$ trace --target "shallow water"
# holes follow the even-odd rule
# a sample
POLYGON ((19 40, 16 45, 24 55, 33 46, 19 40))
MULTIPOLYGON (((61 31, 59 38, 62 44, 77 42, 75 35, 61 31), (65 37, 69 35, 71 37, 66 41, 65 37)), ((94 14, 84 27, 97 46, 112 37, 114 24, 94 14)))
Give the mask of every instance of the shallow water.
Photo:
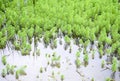
MULTIPOLYGON (((61 81, 60 76, 63 75, 65 76, 64 81, 90 81, 93 77, 95 80, 96 81, 106 81, 104 80, 108 77, 111 77, 112 73, 113 72, 109 69, 104 70, 105 68, 101 68, 101 64, 102 60, 106 60, 107 58, 107 56, 105 54, 100 60, 99 55, 98 51, 97 53, 97 48, 94 44, 94 49, 96 50, 95 54, 95 58, 93 59, 92 60, 92 55, 89 49, 91 47, 89 46, 88 45, 87 50, 89 54, 89 62, 88 66, 85 67, 83 64, 78 68, 76 68, 75 62, 76 56, 77 55, 75 55, 79 48, 77 45, 73 44, 74 42, 75 41, 71 40, 72 51, 73 52, 69 53, 69 46, 67 50, 64 50, 64 45, 65 43, 63 37, 62 40, 62 45, 59 44, 59 38, 57 38, 58 42, 57 43, 57 48, 52 50, 50 46, 49 45, 46 49, 44 46, 43 41, 38 43, 37 47, 35 48, 40 49, 40 56, 37 56, 36 53, 33 57, 34 47, 34 42, 31 44, 32 48, 30 55, 24 56, 21 55, 20 51, 17 51, 13 49, 9 48, 6 45, 6 48, 2 50, 0 50, 0 59, 1 60, 2 55, 10 55, 8 56, 7 57, 7 62, 12 65, 16 65, 19 69, 20 66, 27 65, 26 71, 27 75, 25 76, 20 76, 18 80, 16 78, 15 80, 15 75, 8 75, 4 78, 3 79, 0 75, 0 81, 61 81), (51 59, 53 52, 56 52, 56 55, 59 56, 59 55, 61 56, 60 63, 60 68, 55 67, 51 67, 53 66, 47 64, 49 60, 50 64, 51 63, 51 59), (43 67, 43 73, 40 73, 40 67, 43 67), (49 58, 47 57, 46 59, 46 54, 50 54, 51 57, 49 58), (55 77, 52 76, 53 71, 55 77), (45 70, 44 68, 46 68, 46 72, 45 70)), ((120 79, 120 72, 116 72, 115 77, 115 81, 119 81, 120 79)), ((83 58, 84 56, 82 47, 81 53, 79 59, 80 57, 81 62, 83 62, 83 58)), ((1 70, 5 67, 2 63, 0 60, 0 73, 1 73, 1 70)), ((104 65, 106 66, 111 68, 111 65, 104 65)), ((11 47, 13 46, 10 43, 11 47)))

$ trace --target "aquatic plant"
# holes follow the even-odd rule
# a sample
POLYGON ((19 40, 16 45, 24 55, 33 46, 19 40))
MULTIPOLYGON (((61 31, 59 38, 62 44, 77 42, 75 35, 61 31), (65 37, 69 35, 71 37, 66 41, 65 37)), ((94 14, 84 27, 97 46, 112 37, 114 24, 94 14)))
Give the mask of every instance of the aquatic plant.
POLYGON ((8 37, 4 37, 0 38, 0 48, 2 48, 2 49, 6 46, 7 38, 8 37))
POLYGON ((32 27, 29 29, 28 29, 27 33, 29 38, 31 39, 33 36, 34 32, 34 28, 32 27))
POLYGON ((69 53, 73 52, 72 51, 72 46, 70 44, 69 53))
POLYGON ((7 29, 7 39, 9 40, 14 39, 15 31, 15 27, 14 27, 11 25, 9 25, 7 29))
POLYGON ((65 77, 63 76, 65 75, 61 75, 61 80, 63 81, 65 77))
POLYGON ((95 50, 93 50, 92 53, 92 59, 94 59, 95 54, 95 50))
POLYGON ((52 71, 52 75, 53 77, 55 73, 53 72, 55 71, 52 71))
POLYGON ((70 40, 69 36, 65 35, 64 39, 67 44, 70 44, 70 40))
POLYGON ((36 51, 36 55, 40 56, 40 49, 37 49, 36 51))
POLYGON ((10 69, 11 67, 8 63, 6 66, 7 74, 11 73, 10 72, 10 69))
POLYGON ((83 40, 81 38, 79 41, 79 44, 83 44, 83 40))
POLYGON ((53 56, 52 59, 52 61, 59 61, 61 57, 62 56, 53 56))
POLYGON ((53 45, 56 49, 57 45, 57 40, 56 38, 53 42, 53 45))
POLYGON ((17 68, 15 75, 17 80, 18 78, 19 80, 19 76, 22 75, 26 75, 25 69, 28 67, 25 65, 23 66, 21 66, 18 70, 17 68))
POLYGON ((80 52, 78 50, 76 53, 76 57, 80 57, 80 52))
POLYGON ((17 80, 18 78, 19 80, 19 71, 17 70, 15 75, 17 80))
POLYGON ((107 50, 106 48, 106 52, 109 57, 112 51, 111 50, 111 48, 108 48, 107 50))
POLYGON ((28 43, 24 42, 21 48, 22 48, 21 51, 22 55, 29 55, 29 53, 31 50, 31 45, 28 43))
POLYGON ((85 67, 88 63, 89 59, 87 52, 84 56, 84 61, 85 67))
POLYGON ((91 81, 95 81, 93 77, 91 80, 91 81))
POLYGON ((8 74, 7 73, 6 69, 2 69, 2 74, 1 72, 2 77, 4 77, 8 74))
POLYGON ((44 72, 43 71, 43 68, 41 66, 40 68, 40 73, 44 72))
POLYGON ((103 45, 101 45, 99 49, 99 57, 102 58, 103 54, 103 45))
POLYGON ((81 64, 81 63, 80 59, 77 58, 75 62, 76 63, 76 67, 79 68, 81 64))
POLYGON ((7 63, 6 56, 4 54, 2 57, 2 62, 5 66, 7 63))
POLYGON ((112 68, 111 68, 113 72, 116 72, 117 70, 117 58, 115 57, 113 57, 112 62, 112 68))
POLYGON ((102 60, 101 66, 103 69, 105 65, 105 61, 103 60, 102 60))
POLYGON ((13 64, 10 68, 10 73, 13 74, 14 74, 15 70, 16 65, 15 67, 13 64))
POLYGON ((104 81, 112 81, 112 79, 110 78, 106 78, 106 80, 104 81))
POLYGON ((18 41, 14 41, 14 45, 16 50, 20 50, 20 42, 18 41))
POLYGON ((85 49, 90 43, 90 40, 86 40, 88 41, 85 41, 84 45, 85 49))

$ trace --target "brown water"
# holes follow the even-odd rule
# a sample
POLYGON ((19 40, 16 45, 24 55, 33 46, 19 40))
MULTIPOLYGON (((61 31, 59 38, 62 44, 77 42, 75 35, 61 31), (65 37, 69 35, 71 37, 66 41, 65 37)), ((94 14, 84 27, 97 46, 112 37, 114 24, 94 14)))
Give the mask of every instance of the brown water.
MULTIPOLYGON (((95 80, 96 81, 106 81, 104 80, 108 77, 111 77, 112 73, 113 72, 109 69, 103 70, 106 68, 101 68, 101 64, 102 60, 106 60, 107 58, 107 56, 105 54, 100 60, 99 55, 99 54, 95 45, 94 44, 94 49, 96 50, 95 54, 95 58, 93 59, 92 60, 92 55, 89 49, 90 47, 89 45, 87 48, 88 53, 89 51, 89 63, 87 67, 86 67, 83 65, 81 65, 77 70, 75 63, 76 55, 75 55, 78 50, 79 47, 78 46, 73 44, 73 42, 75 41, 71 40, 72 51, 73 52, 69 53, 69 46, 67 50, 64 50, 64 45, 65 43, 63 38, 62 40, 62 45, 59 44, 59 42, 57 42, 57 48, 52 50, 50 46, 49 45, 46 49, 45 46, 44 48, 43 41, 38 43, 38 47, 35 48, 40 49, 40 56, 37 56, 36 53, 33 57, 34 47, 34 43, 31 44, 32 48, 32 50, 30 53, 30 55, 24 56, 21 55, 20 51, 17 51, 13 49, 6 47, 6 48, 2 50, 0 50, 0 61, 3 54, 4 55, 10 55, 8 56, 7 57, 7 62, 12 65, 16 65, 18 67, 25 65, 27 65, 26 71, 27 75, 25 76, 20 76, 18 80, 16 78, 15 80, 15 75, 8 75, 4 78, 3 79, 0 75, 0 81, 61 81, 60 76, 63 75, 65 76, 64 81, 90 81, 93 77, 95 80), (53 52, 56 52, 56 56, 61 56, 60 62, 60 68, 55 67, 51 67, 53 66, 47 64, 49 60, 50 64, 52 60, 51 59, 53 52), (40 67, 46 68, 46 72, 44 68, 43 70, 43 73, 40 73, 40 67), (46 59, 46 54, 50 54, 51 57, 49 58, 47 57, 46 59), (54 72, 54 77, 52 77, 52 73, 54 72), (4 52, 2 51, 4 50, 4 52)), ((115 74, 115 81, 120 81, 120 72, 117 71, 115 74)), ((83 53, 83 48, 81 52, 79 59, 83 62, 83 58, 84 54, 83 53)), ((3 65, 1 61, 0 62, 0 73, 5 66, 3 65)), ((110 67, 111 69, 111 65, 105 65, 105 67, 110 67)), ((10 43, 11 47, 13 46, 10 43)), ((59 37, 57 40, 59 41, 59 37)))

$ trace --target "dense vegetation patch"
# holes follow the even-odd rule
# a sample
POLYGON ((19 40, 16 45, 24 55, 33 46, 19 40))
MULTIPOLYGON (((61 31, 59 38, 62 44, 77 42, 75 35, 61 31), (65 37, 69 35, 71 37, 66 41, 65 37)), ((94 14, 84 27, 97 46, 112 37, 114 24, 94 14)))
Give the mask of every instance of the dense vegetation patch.
MULTIPOLYGON (((8 41, 11 41, 14 45, 16 50, 21 50, 22 54, 25 55, 30 53, 31 47, 30 45, 32 41, 32 38, 34 38, 36 43, 42 36, 45 43, 45 44, 49 44, 51 41, 56 39, 59 33, 60 36, 61 32, 65 38, 66 43, 70 44, 70 39, 73 38, 79 40, 78 45, 82 41, 85 48, 89 43, 93 44, 97 39, 98 43, 99 41, 98 46, 101 57, 104 53, 103 49, 104 50, 111 49, 109 50, 108 50, 110 55, 112 55, 116 56, 120 59, 120 5, 119 0, 53 0, 4 0, 0 0, 0 47, 1 49, 5 48, 6 45, 8 41)), ((57 41, 54 41, 54 45, 55 43, 57 41)))

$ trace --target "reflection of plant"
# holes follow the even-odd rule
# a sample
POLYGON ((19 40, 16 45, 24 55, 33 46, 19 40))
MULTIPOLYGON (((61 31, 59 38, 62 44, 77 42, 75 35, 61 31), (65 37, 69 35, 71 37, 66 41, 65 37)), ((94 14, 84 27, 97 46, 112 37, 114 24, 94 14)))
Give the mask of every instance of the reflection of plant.
POLYGON ((2 62, 5 66, 7 62, 6 60, 6 56, 4 56, 6 55, 2 56, 2 62))

